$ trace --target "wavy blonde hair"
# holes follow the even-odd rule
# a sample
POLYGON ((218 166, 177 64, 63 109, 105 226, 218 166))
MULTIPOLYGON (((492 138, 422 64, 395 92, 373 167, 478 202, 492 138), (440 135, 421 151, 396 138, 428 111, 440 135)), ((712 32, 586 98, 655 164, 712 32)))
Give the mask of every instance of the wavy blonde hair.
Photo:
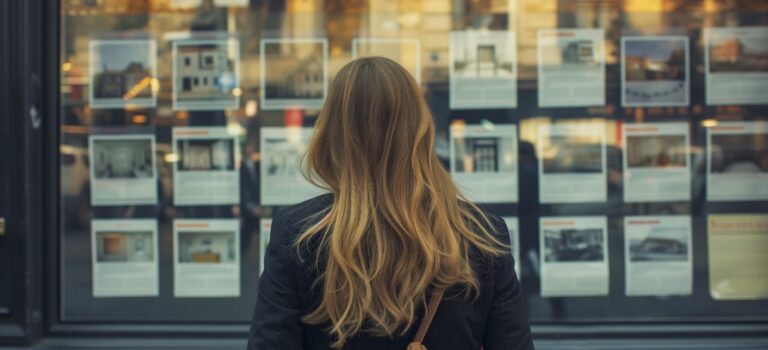
POLYGON ((322 254, 317 254, 317 265, 326 264, 316 282, 322 289, 322 297, 318 307, 304 317, 304 322, 311 324, 330 324, 329 332, 334 338, 333 347, 341 348, 348 338, 361 331, 380 336, 403 336, 414 324, 417 311, 424 306, 429 288, 444 288, 457 284, 466 286, 467 291, 477 291, 480 285, 470 262, 470 247, 491 255, 504 253, 504 247, 489 231, 492 226, 488 218, 473 204, 464 199, 434 151, 435 126, 430 112, 415 81, 403 67, 385 57, 359 58, 341 69, 331 86, 304 159, 305 176, 313 183, 330 191, 335 202, 320 220, 301 234, 296 243, 298 249, 315 236, 319 239, 322 254))

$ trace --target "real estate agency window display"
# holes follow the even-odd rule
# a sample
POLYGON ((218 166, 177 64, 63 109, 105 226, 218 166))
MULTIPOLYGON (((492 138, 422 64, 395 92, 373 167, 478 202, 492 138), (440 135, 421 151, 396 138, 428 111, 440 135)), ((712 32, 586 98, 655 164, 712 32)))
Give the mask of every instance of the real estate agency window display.
POLYGON ((370 7, 342 2, 294 1, 258 7, 233 1, 160 1, 137 7, 63 1, 62 5, 61 170, 61 322, 212 322, 248 324, 271 220, 275 210, 323 192, 303 179, 297 163, 309 139, 329 82, 340 68, 356 56, 384 54, 408 67, 420 83, 438 125, 436 152, 467 195, 504 217, 513 239, 513 251, 533 323, 765 320, 768 281, 747 276, 744 266, 768 266, 766 247, 768 104, 764 90, 768 69, 768 16, 765 11, 737 12, 728 21, 704 9, 634 12, 617 1, 592 8, 542 7, 520 0, 512 7, 495 3, 442 7, 427 3, 409 10, 400 2, 369 1, 370 7), (741 266, 728 258, 743 250, 741 266))

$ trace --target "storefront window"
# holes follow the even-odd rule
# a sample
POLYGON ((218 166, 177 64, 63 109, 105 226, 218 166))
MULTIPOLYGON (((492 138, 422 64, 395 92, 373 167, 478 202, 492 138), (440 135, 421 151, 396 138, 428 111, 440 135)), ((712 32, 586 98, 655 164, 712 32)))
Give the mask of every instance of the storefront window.
POLYGON ((271 218, 277 209, 323 192, 302 178, 298 164, 331 81, 342 66, 356 57, 379 55, 398 61, 419 81, 437 123, 437 153, 468 196, 505 218, 513 236, 513 250, 533 323, 722 321, 767 319, 768 293, 768 69, 768 4, 756 2, 658 0, 590 1, 564 0, 471 1, 421 0, 322 1, 318 0, 250 1, 242 0, 63 0, 62 5, 61 68, 61 321, 249 323, 271 218))

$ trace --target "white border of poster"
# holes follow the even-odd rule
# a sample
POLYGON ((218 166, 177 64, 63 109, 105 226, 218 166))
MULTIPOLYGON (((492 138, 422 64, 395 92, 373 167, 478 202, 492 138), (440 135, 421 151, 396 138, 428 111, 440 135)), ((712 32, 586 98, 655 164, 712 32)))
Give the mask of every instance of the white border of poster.
POLYGON ((157 80, 157 54, 156 41, 151 39, 118 39, 112 40, 98 39, 94 39, 89 42, 89 93, 90 107, 93 109, 117 109, 129 107, 132 108, 156 108, 158 91, 152 86, 157 80), (120 46, 131 45, 137 45, 148 46, 148 61, 151 78, 147 85, 150 90, 152 97, 146 98, 137 98, 126 100, 123 98, 95 98, 95 76, 97 67, 95 67, 97 51, 98 46, 116 45, 120 46))
POLYGON ((609 289, 609 270, 607 218, 603 216, 581 216, 577 217, 540 217, 540 251, 541 273, 541 294, 545 297, 572 296, 601 296, 608 295, 609 289), (546 228, 552 228, 556 230, 567 229, 577 230, 582 229, 600 229, 603 235, 602 244, 602 261, 573 261, 547 262, 547 255, 545 233, 546 228))
POLYGON ((521 280, 520 271, 520 242, 519 221, 517 217, 502 217, 506 225, 510 235, 511 249, 511 253, 515 263, 514 266, 516 275, 517 275, 519 280, 521 280))
POLYGON ((174 278, 174 297, 240 297, 240 221, 236 219, 178 219, 173 221, 173 256, 174 278), (213 235, 220 235, 231 234, 234 239, 234 261, 230 262, 202 263, 180 262, 179 237, 183 232, 206 233, 213 235))
POLYGON ((450 98, 450 109, 478 109, 517 108, 517 58, 516 35, 515 31, 451 31, 450 35, 449 56, 450 98), (464 47, 469 46, 469 40, 474 40, 476 45, 483 44, 491 44, 498 45, 502 43, 505 49, 501 52, 512 60, 512 72, 510 77, 459 77, 456 72, 455 63, 459 46, 464 47), (460 42, 466 45, 459 45, 460 42))
POLYGON ((313 127, 262 127, 260 138, 261 161, 260 172, 261 205, 285 205, 297 203, 324 193, 322 189, 315 186, 305 179, 301 171, 300 158, 306 150, 307 145, 313 133, 313 127), (272 153, 267 145, 268 139, 284 139, 285 143, 296 149, 296 155, 295 164, 291 164, 290 157, 283 156, 282 160, 275 160, 273 164, 271 160, 272 153))
POLYGON ((628 107, 659 106, 685 106, 689 105, 690 95, 690 65, 689 40, 687 36, 625 36, 621 38, 621 90, 622 106, 628 107), (680 82, 672 81, 661 81, 641 82, 649 84, 644 84, 643 88, 652 88, 651 83, 657 87, 665 87, 665 93, 648 93, 649 98, 660 96, 669 96, 672 92, 676 92, 681 89, 684 96, 681 101, 659 102, 642 102, 638 101, 634 102, 628 102, 627 99, 628 86, 626 74, 626 46, 628 41, 649 42, 657 41, 661 42, 665 41, 669 42, 678 41, 682 41, 685 49, 685 78, 682 86, 679 86, 680 82), (676 86, 669 86, 672 84, 676 86))
MULTIPOLYGON (((722 173, 712 173, 713 156, 723 156, 712 148, 712 137, 720 135, 755 135, 760 134, 764 140, 768 140, 768 122, 763 121, 745 122, 720 122, 716 125, 707 128, 707 201, 768 200, 768 171, 746 171, 742 169, 738 171, 722 173)), ((752 168, 759 167, 759 165, 751 165, 752 168)))
POLYGON ((91 223, 91 251, 92 273, 92 291, 94 297, 147 297, 159 295, 159 259, 158 230, 157 221, 153 219, 93 219, 91 223), (97 232, 106 231, 118 233, 131 232, 149 232, 151 236, 150 241, 145 243, 151 245, 151 259, 147 261, 128 261, 128 242, 123 242, 126 246, 126 261, 98 261, 98 251, 97 232))
POLYGON ((189 9, 193 8, 198 7, 201 5, 203 0, 171 0, 170 4, 170 8, 173 9, 189 9))
POLYGON ((115 135, 89 135, 89 167, 91 194, 91 205, 96 206, 133 205, 152 205, 156 204, 158 200, 157 193, 157 166, 155 136, 151 134, 119 134, 115 135), (95 172, 94 142, 103 141, 117 141, 119 140, 149 140, 151 145, 151 157, 152 177, 143 179, 96 179, 95 172))
POLYGON ((260 227, 259 250, 259 275, 263 274, 264 268, 265 257, 270 238, 271 232, 272 218, 261 218, 260 221, 260 227))
POLYGON ((710 48, 713 39, 718 39, 722 37, 730 37, 742 44, 746 40, 764 45, 768 40, 768 26, 754 26, 750 27, 719 27, 703 28, 705 59, 705 65, 706 105, 745 105, 768 104, 768 71, 764 72, 753 71, 743 72, 730 72, 712 73, 711 66, 710 48))
POLYGON ((603 202, 607 200, 606 128, 605 123, 566 123, 562 124, 554 124, 540 125, 538 131, 538 156, 539 194, 541 203, 568 203, 603 202), (588 173, 568 172, 552 174, 544 174, 545 141, 550 144, 550 136, 561 136, 594 137, 600 139, 601 173, 588 173))
MULTIPOLYGON (((404 39, 400 38, 352 38, 352 58, 355 59, 359 58, 359 50, 358 45, 363 44, 375 45, 382 44, 392 44, 411 45, 415 46, 415 53, 416 57, 414 57, 415 63, 414 72, 411 72, 416 82, 420 84, 421 80, 421 44, 420 40, 407 38, 404 39)), ((406 67, 403 63, 398 60, 394 60, 410 71, 410 67, 406 67)))
POLYGON ((495 124, 491 126, 481 125, 450 125, 450 167, 451 175, 464 194, 474 201, 486 203, 518 202, 518 141, 517 126, 513 124, 495 124), (456 153, 459 146, 456 139, 475 138, 488 138, 507 139, 506 144, 511 147, 508 154, 502 153, 504 150, 498 150, 499 154, 496 161, 500 163, 504 162, 511 166, 511 170, 494 172, 476 172, 466 173, 457 171, 456 153))
POLYGON ((178 156, 178 160, 173 163, 174 199, 174 206, 207 204, 209 205, 236 204, 240 203, 240 176, 239 172, 240 162, 240 153, 237 135, 232 133, 227 127, 174 127, 172 131, 172 152, 178 156), (180 165, 185 161, 184 155, 178 147, 178 142, 185 140, 226 140, 231 142, 231 152, 230 159, 233 163, 229 165, 232 170, 179 170, 180 165))
MULTIPOLYGON (((571 107, 604 106, 606 102, 606 83, 604 37, 603 29, 540 29, 537 33, 538 38, 537 53, 538 62, 537 66, 538 92, 538 103, 540 107, 571 107), (587 59, 595 60, 594 64, 598 67, 591 72, 586 70, 584 62, 575 62, 583 67, 577 67, 565 72, 548 72, 545 66, 544 47, 559 46, 562 38, 577 40, 581 42, 591 41, 592 57, 587 59)), ((567 54, 562 52, 559 60, 553 58, 553 65, 563 67, 563 56, 567 54)), ((579 54, 580 47, 574 46, 577 61, 587 56, 579 54)))
POLYGON ((208 111, 236 109, 240 108, 240 95, 242 91, 240 87, 240 44, 238 39, 234 37, 228 37, 226 32, 211 32, 203 34, 196 34, 181 38, 172 41, 172 74, 173 78, 172 89, 172 109, 175 111, 208 111), (178 64, 177 65, 178 52, 179 46, 209 46, 214 45, 221 47, 226 47, 228 58, 232 60, 233 67, 232 98, 213 98, 190 101, 179 101, 178 64), (235 92, 240 90, 240 94, 235 92), (216 39, 215 36, 221 36, 216 39))
POLYGON ((302 38, 291 38, 289 39, 262 39, 260 43, 260 96, 261 108, 264 110, 305 109, 317 109, 321 108, 328 93, 328 76, 329 78, 328 63, 329 59, 328 54, 328 39, 302 38), (297 99, 270 99, 266 97, 266 73, 267 69, 266 54, 266 45, 271 44, 322 44, 323 48, 323 98, 297 99))
POLYGON ((250 4, 248 0, 214 0, 214 4, 215 6, 226 7, 246 7, 250 4))
MULTIPOLYGON (((688 201, 691 197, 691 180, 690 139, 689 126, 687 122, 664 122, 660 123, 635 123, 623 125, 623 166, 624 202, 688 201), (646 167, 629 167, 629 158, 630 146, 627 140, 631 137, 653 137, 655 136, 676 136, 683 137, 685 141, 684 148, 676 151, 682 153, 685 161, 684 166, 678 167, 650 166, 646 167)), ((664 153, 670 149, 662 149, 664 153)), ((675 148, 670 150, 675 153, 675 148)))
POLYGON ((647 296, 688 295, 692 293, 693 283, 692 240, 692 220, 690 216, 680 215, 663 216, 628 216, 624 218, 625 250, 625 277, 626 295, 631 296, 647 296), (633 242, 638 240, 640 249, 647 244, 651 250, 642 252, 632 253, 633 242), (653 245, 665 245, 669 252, 653 252, 653 245))

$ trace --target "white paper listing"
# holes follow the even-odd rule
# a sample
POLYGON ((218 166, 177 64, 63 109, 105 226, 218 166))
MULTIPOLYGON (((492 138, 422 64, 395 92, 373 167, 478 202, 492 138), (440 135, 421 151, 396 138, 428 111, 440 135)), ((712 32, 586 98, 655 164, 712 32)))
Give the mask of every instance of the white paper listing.
POLYGON ((608 239, 606 217, 598 216, 586 216, 582 217, 541 217, 540 222, 541 283, 542 296, 546 297, 565 296, 599 296, 608 294, 608 253, 607 249, 608 239))
POLYGON ((720 122, 715 126, 707 128, 707 200, 712 201, 768 200, 768 122, 762 121, 753 122, 720 122))
POLYGON ((605 125, 601 123, 562 123, 564 124, 544 125, 540 126, 538 131, 539 187, 541 203, 562 203, 601 202, 607 200, 607 192, 605 132, 605 125))
POLYGON ((515 32, 507 31, 455 31, 450 33, 449 61, 450 91, 450 109, 476 109, 513 108, 517 107, 517 65, 515 32))
POLYGON ((689 48, 688 36, 628 36, 621 39, 622 68, 621 72, 622 82, 622 105, 627 107, 640 106, 687 106, 689 102, 689 48))
POLYGON ((689 123, 639 123, 623 125, 624 158, 623 156, 624 200, 629 202, 688 201, 691 197, 691 180, 689 140, 689 123))
POLYGON ((751 26, 753 27, 704 28, 706 79, 706 101, 708 105, 745 105, 768 104, 768 63, 768 26, 751 26))
POLYGON ((120 134, 118 135, 90 135, 89 142, 91 193, 91 201, 93 206, 120 205, 151 205, 157 203, 157 175, 155 149, 155 136, 150 134, 120 134))
POLYGON ((225 127, 179 127, 172 130, 173 153, 177 155, 177 159, 174 163, 174 205, 202 205, 237 204, 240 200, 239 175, 240 157, 239 146, 236 135, 232 133, 225 127))
POLYGON ((240 293, 240 243, 239 220, 233 219, 185 220, 174 220, 174 297, 238 297, 240 293))
POLYGON ((540 107, 558 107, 601 106, 605 105, 605 71, 604 34, 602 29, 546 29, 538 31, 538 99, 540 107))
POLYGON ((518 202, 518 148, 517 125, 507 124, 473 125, 456 124, 451 126, 450 151, 450 162, 451 174, 464 194, 475 201, 485 203, 518 202))
POLYGON ((158 273, 157 224, 156 220, 138 219, 102 219, 91 221, 91 244, 93 292, 93 297, 137 297, 158 296, 159 292, 158 273))
POLYGON ((261 204, 266 205, 284 205, 297 203, 321 194, 323 190, 309 183, 301 173, 301 158, 306 150, 313 129, 309 127, 262 127, 260 140, 262 159, 260 168, 261 180, 261 204))
POLYGON ((626 294, 630 296, 669 295, 687 295, 692 293, 692 275, 691 216, 629 216, 624 219, 625 229, 625 262, 626 294))

